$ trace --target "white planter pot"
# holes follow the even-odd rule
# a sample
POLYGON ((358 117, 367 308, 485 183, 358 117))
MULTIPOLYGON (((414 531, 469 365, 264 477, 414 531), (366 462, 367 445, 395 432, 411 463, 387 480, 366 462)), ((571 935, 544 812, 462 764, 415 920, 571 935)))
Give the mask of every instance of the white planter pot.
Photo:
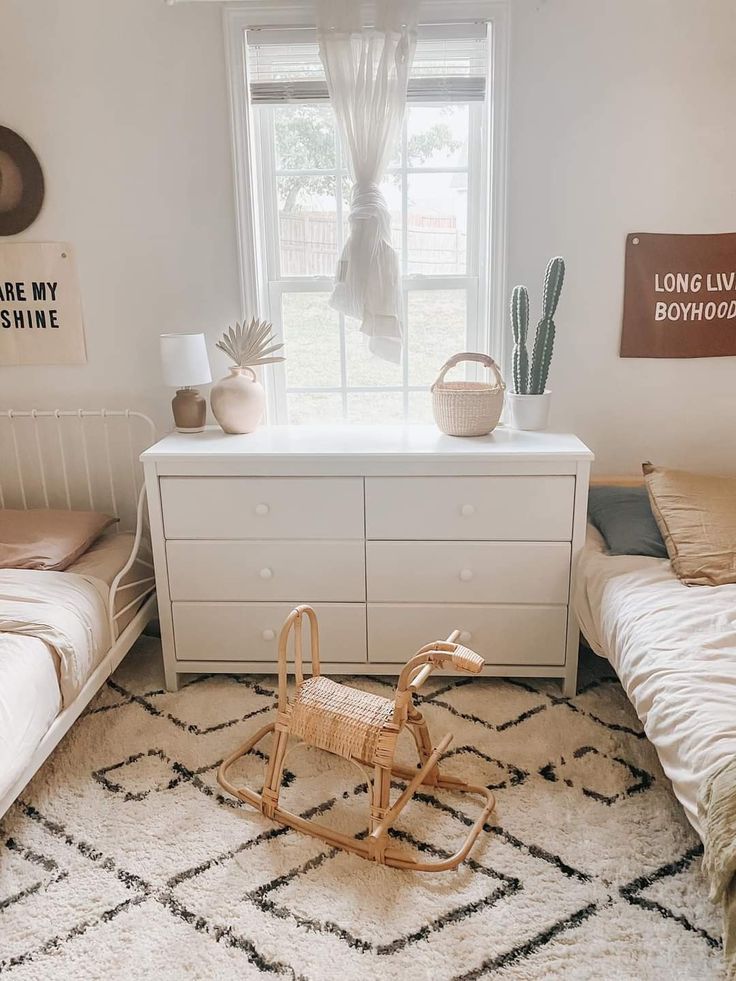
POLYGON ((551 391, 545 390, 544 394, 530 395, 507 392, 507 402, 510 407, 512 428, 529 431, 543 431, 548 427, 551 398, 551 391))
POLYGON ((246 434, 252 432, 258 427, 265 409, 265 393, 254 372, 250 367, 241 368, 236 366, 230 368, 230 375, 214 384, 210 394, 210 404, 214 415, 224 432, 230 434, 246 434))

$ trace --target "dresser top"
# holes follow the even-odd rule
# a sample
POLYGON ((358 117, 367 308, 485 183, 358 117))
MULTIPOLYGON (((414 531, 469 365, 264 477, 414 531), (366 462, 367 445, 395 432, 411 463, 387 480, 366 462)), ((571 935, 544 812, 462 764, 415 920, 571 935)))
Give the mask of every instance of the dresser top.
POLYGON ((311 466, 331 472, 387 472, 403 470, 407 463, 414 472, 434 472, 437 465, 444 465, 450 474, 465 463, 471 464, 473 472, 495 471, 505 463, 513 472, 517 465, 545 464, 544 473, 564 462, 568 465, 593 459, 593 454, 575 435, 523 432, 500 427, 486 437, 464 438, 445 436, 434 425, 377 426, 344 425, 340 426, 265 426, 248 435, 227 435, 218 427, 209 427, 200 434, 171 433, 143 453, 141 460, 155 463, 160 473, 202 472, 204 467, 232 473, 241 466, 247 471, 267 472, 267 468, 276 466, 279 473, 289 464, 302 473, 311 466))

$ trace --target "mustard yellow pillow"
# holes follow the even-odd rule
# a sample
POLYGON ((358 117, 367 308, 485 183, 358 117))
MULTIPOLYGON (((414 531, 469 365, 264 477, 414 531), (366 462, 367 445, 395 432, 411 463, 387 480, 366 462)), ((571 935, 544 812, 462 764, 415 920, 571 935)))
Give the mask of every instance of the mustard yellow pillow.
POLYGON ((31 569, 53 571, 63 571, 88 549, 106 528, 118 520, 105 514, 89 511, 42 509, 20 510, 0 509, 0 568, 31 569))
POLYGON ((736 478, 708 476, 654 466, 646 462, 642 467, 653 513, 663 538, 675 574, 688 585, 721 585, 736 582, 736 478))

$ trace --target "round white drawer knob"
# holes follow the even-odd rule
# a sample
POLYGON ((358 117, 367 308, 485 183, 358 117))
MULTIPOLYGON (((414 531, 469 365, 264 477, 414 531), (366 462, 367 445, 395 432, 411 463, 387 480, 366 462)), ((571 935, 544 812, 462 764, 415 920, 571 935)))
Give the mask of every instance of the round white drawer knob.
POLYGON ((260 503, 255 506, 255 513, 259 516, 264 516, 268 514, 270 510, 268 504, 264 503, 260 503))
POLYGON ((471 504, 467 503, 462 505, 460 510, 463 517, 469 517, 475 514, 475 506, 471 504))
POLYGON ((459 574, 460 580, 464 582, 468 582, 472 580, 474 575, 473 571, 469 569, 462 569, 459 574))
POLYGON ((275 631, 271 629, 265 629, 262 633, 262 637, 264 641, 273 641, 275 638, 275 631))
POLYGON ((470 642, 472 638, 472 634, 468 631, 462 631, 460 634, 458 639, 464 644, 470 642))
POLYGON ((266 580, 270 580, 273 576, 273 570, 267 567, 265 567, 260 570, 259 574, 261 579, 266 580))

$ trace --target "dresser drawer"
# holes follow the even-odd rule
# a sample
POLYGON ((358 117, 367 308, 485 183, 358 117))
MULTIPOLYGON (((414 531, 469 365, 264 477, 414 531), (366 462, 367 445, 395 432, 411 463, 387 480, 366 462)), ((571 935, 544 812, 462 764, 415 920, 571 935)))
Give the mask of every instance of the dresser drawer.
POLYGON ((159 480, 166 539, 362 539, 364 532, 363 481, 359 478, 181 477, 164 477, 159 480))
POLYGON ((566 624, 567 610, 565 606, 507 605, 373 605, 368 605, 369 658, 371 662, 386 662, 402 664, 421 647, 435 640, 445 640, 454 629, 461 629, 460 641, 481 655, 488 664, 521 665, 563 665, 565 660, 566 624))
POLYGON ((475 542, 366 542, 367 594, 369 602, 381 602, 565 604, 568 598, 571 547, 569 543, 475 542))
POLYGON ((171 600, 209 600, 290 601, 293 605, 317 600, 339 602, 362 601, 365 597, 363 542, 349 542, 169 541, 166 545, 171 600))
MULTIPOLYGON (((277 669, 279 631, 295 603, 175 602, 172 606, 177 661, 272 662, 274 674, 277 669)), ((366 626, 365 607, 360 604, 328 604, 314 604, 319 619, 321 658, 322 662, 366 662, 366 626)), ((309 665, 308 627, 304 629, 304 665, 309 665)), ((293 658, 293 641, 289 642, 289 657, 293 658)))
POLYGON ((573 476, 481 476, 477 477, 394 477, 366 479, 366 534, 369 539, 386 540, 571 541, 575 482, 573 476))

